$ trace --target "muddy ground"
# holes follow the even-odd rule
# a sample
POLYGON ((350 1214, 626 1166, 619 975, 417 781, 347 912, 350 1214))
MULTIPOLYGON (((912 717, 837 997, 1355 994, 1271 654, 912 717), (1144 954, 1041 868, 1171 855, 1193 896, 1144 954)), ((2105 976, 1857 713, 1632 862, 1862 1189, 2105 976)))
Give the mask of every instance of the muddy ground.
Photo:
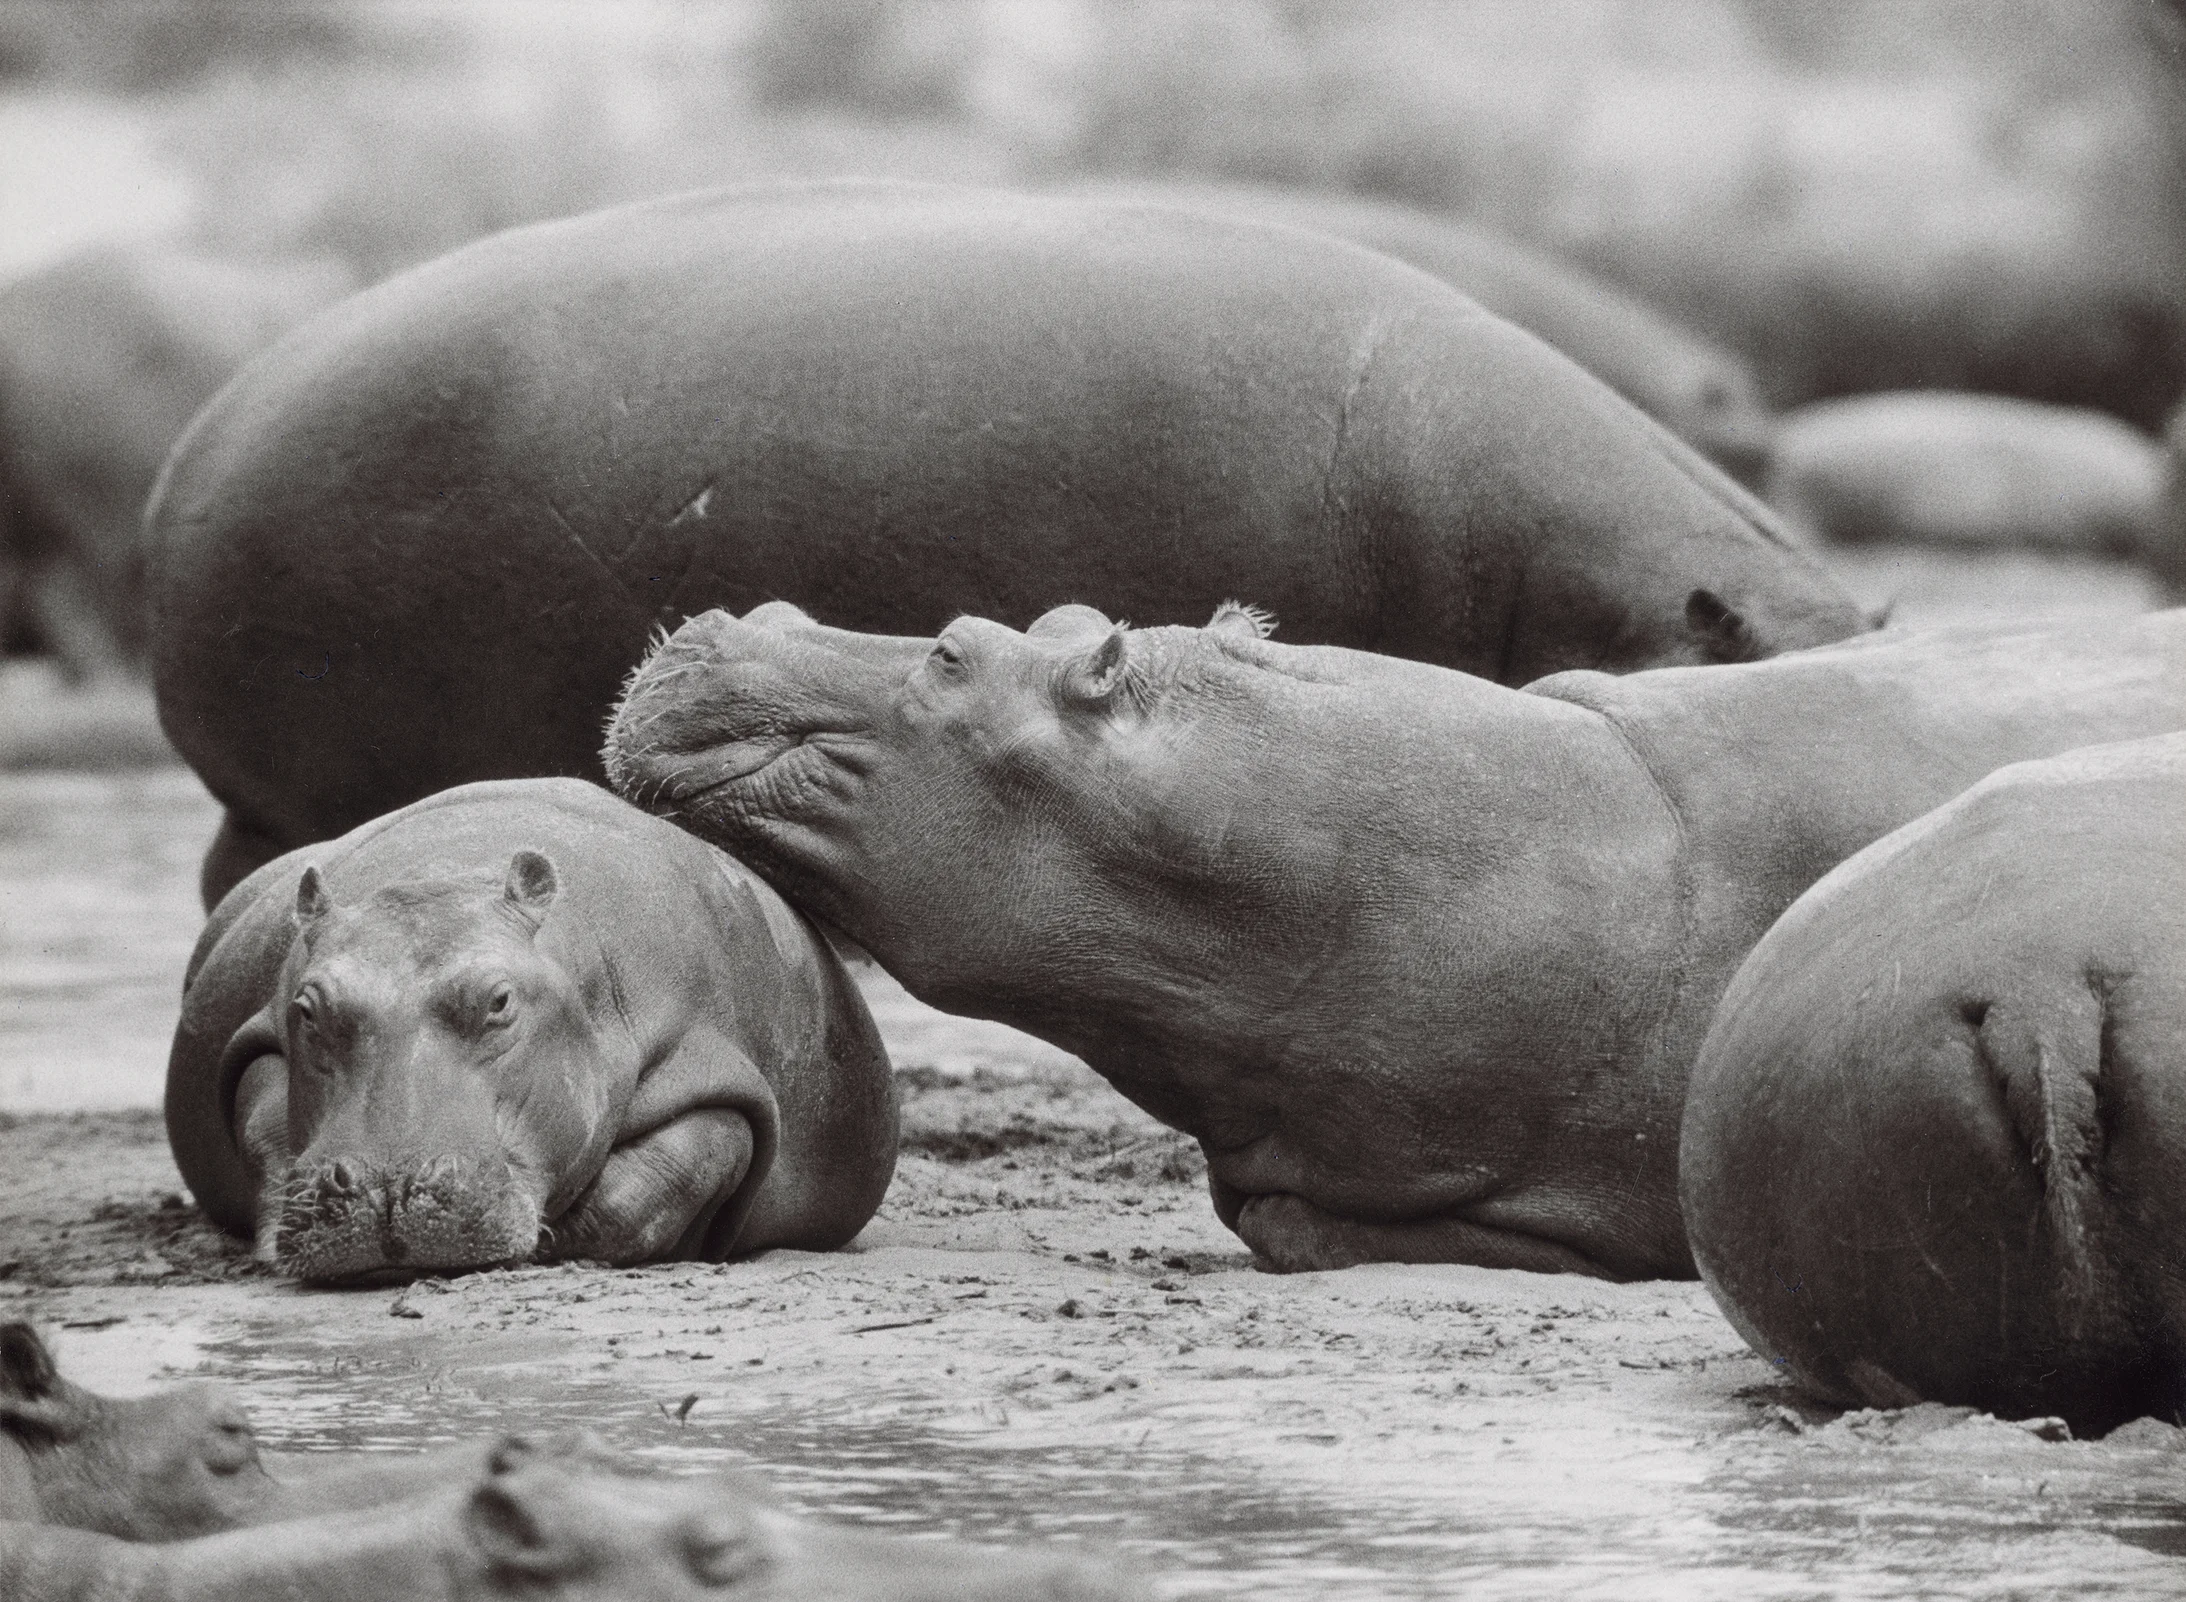
MULTIPOLYGON (((2175 1596, 2186 1590, 2186 1433, 2147 1422, 2092 1444, 1940 1408, 1840 1416, 1806 1403, 1743 1347, 1695 1284, 1627 1286, 1464 1268, 1372 1268, 1284 1278, 1258 1274, 1208 1208, 1197 1151, 1132 1109, 1075 1060, 1008 1031, 928 1012, 875 971, 863 975, 905 1091, 905 1143, 888 1203, 850 1251, 626 1271, 560 1266, 485 1273, 393 1290, 309 1292, 265 1275, 187 1203, 153 1110, 182 961, 199 922, 191 884, 213 808, 186 770, 126 767, 102 773, 0 772, 0 1110, 0 1316, 41 1320, 79 1379, 123 1391, 184 1374, 221 1376, 244 1388, 265 1439, 286 1451, 403 1450, 492 1430, 577 1422, 663 1468, 748 1464, 805 1510, 917 1532, 1097 1542, 1136 1554, 1171 1596, 1298 1598, 2175 1596)), ((1846 564, 1854 586, 1917 620, 2015 604, 2085 611, 2134 611, 2149 598, 2133 575, 2089 565, 1875 557, 1846 564)))

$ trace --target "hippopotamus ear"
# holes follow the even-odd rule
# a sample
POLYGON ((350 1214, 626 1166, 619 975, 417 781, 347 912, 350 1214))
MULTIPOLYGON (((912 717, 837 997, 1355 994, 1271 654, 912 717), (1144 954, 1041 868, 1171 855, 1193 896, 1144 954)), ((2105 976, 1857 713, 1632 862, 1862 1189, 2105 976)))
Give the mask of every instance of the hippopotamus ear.
POLYGON ((1084 706, 1107 705, 1128 680, 1126 628, 1118 626, 1113 628, 1088 652, 1071 663, 1062 680, 1062 692, 1068 700, 1084 706))
POLYGON ((0 1398, 34 1401, 49 1395, 59 1383, 59 1375, 49 1351, 32 1326, 21 1321, 0 1325, 0 1398))
POLYGON ((505 901, 536 929, 544 919, 559 890, 558 876, 550 859, 540 852, 526 849, 517 851, 510 860, 504 889, 505 901))
POLYGON ((1276 621, 1273 615, 1262 609, 1233 600, 1227 600, 1218 607, 1207 626, 1208 630, 1242 639, 1264 639, 1274 632, 1276 621))
POLYGON ((1697 588, 1689 595, 1685 608, 1685 618, 1708 660, 1722 664, 1756 661, 1767 653, 1743 616, 1707 588, 1697 588))
POLYGON ((313 864, 306 867, 298 884, 294 916, 300 928, 308 931, 333 909, 334 901, 317 865, 313 864))

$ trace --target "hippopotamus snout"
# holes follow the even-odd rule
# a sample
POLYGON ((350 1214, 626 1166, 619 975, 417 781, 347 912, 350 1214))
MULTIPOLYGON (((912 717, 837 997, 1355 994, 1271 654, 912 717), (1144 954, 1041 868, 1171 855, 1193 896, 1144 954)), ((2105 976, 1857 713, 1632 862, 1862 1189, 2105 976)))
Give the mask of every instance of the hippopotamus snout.
POLYGON ((342 1280, 380 1274, 408 1274, 530 1259, 538 1248, 543 1222, 540 1204, 505 1161, 444 1153, 397 1167, 356 1154, 318 1156, 308 1153, 293 1166, 275 1223, 273 1249, 280 1266, 308 1280, 342 1280))

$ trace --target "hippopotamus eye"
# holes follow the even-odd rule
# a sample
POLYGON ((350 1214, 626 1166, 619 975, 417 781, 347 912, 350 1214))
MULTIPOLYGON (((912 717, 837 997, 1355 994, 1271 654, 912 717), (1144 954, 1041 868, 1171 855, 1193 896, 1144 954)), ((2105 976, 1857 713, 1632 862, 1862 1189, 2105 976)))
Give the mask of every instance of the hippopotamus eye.
POLYGON ((319 1000, 314 986, 306 986, 298 991, 292 1000, 291 1007, 298 1021, 307 1027, 316 1027, 319 1021, 319 1000))
POLYGON ((514 997, 511 987, 505 983, 495 987, 486 1002, 483 1012, 484 1020, 490 1024, 500 1024, 510 1020, 514 1012, 514 997))
POLYGON ((962 668, 967 660, 965 653, 958 644, 944 635, 936 643, 929 657, 950 671, 962 668))

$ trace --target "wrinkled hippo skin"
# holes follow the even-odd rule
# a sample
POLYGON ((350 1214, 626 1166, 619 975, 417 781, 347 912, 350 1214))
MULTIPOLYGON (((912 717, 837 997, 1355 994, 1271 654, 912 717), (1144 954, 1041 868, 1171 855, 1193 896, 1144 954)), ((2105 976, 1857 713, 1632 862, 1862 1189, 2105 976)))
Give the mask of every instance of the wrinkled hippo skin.
POLYGON ((1851 858, 1802 896, 1748 956, 1726 993, 1694 1069, 1683 1129, 1681 1191, 1696 1258, 1719 1303, 1751 1343, 1819 1395, 1849 1406, 1898 1406, 1925 1399, 2015 1415, 2061 1415, 2086 1434, 2150 1412, 2177 1422, 2186 1412, 2186 1287, 2178 1247, 2186 1226, 2186 737, 2099 746, 2008 768, 1851 858))
POLYGON ((180 1172, 209 1216, 230 1231, 255 1234, 261 1258, 308 1279, 420 1273, 551 1256, 630 1262, 673 1256, 720 1258, 779 1245, 825 1250, 846 1242, 876 1208, 892 1171, 897 1134, 893 1081, 870 1016, 824 939, 754 877, 721 854, 580 780, 490 782, 447 792, 258 870, 216 908, 191 961, 167 1080, 167 1126, 180 1172))
POLYGON ((1255 185, 1143 180, 1082 185, 1073 192, 1114 200, 1178 207, 1251 221, 1313 229, 1376 250, 1431 274, 1543 340, 1609 385, 1742 481, 1755 485, 1766 470, 1775 422, 1744 359, 1579 266, 1473 220, 1352 194, 1255 185))
POLYGON ((607 764, 626 794, 740 853, 797 903, 855 938, 922 1000, 1015 1025, 1080 1055, 1137 1104, 1203 1144, 1217 1212, 1271 1267, 1316 1268, 1368 1260, 1451 1261, 1629 1277, 1691 1274, 1674 1175, 1686 1074, 1728 976, 1781 910, 1834 864, 2010 761, 2186 726, 2186 612, 2042 631, 1990 627, 1883 635, 1749 665, 1550 677, 1521 692, 1395 657, 1274 643, 1240 607, 1201 629, 1126 630, 1086 607, 1058 609, 1022 635, 982 619, 960 619, 936 641, 847 635, 781 605, 687 622, 639 672, 611 728, 607 764))
POLYGON ((9 648, 50 651, 75 678, 97 677, 144 665, 147 636, 140 522, 144 504, 167 452, 194 414, 247 358, 299 321, 356 288, 352 273, 336 260, 315 258, 228 259, 147 246, 93 250, 0 286, 0 629, 9 648))
POLYGON ((751 1482, 725 1473, 669 1481, 617 1476, 512 1439, 498 1446, 468 1483, 363 1511, 328 1514, 178 1542, 144 1546, 82 1531, 0 1523, 0 1594, 17 1602, 473 1602, 510 1596, 607 1602, 712 1598, 781 1602, 1140 1602, 1150 1593, 1112 1566, 1077 1557, 903 1539, 797 1520, 775 1509, 751 1482))
POLYGON ((1090 600, 1143 623, 1197 621, 1232 593, 1260 598, 1301 638, 1373 647, 1519 682, 1562 667, 1615 669, 1762 655, 1852 634, 1863 619, 1756 501, 1656 424, 1553 351, 1427 276, 1338 240, 1157 209, 933 185, 779 185, 655 201, 491 238, 368 291, 318 320, 230 386, 180 445, 153 505, 156 674, 164 728, 228 810, 202 883, 208 904, 258 862, 454 783, 497 777, 597 774, 598 729, 653 629, 703 609, 789 599, 842 627, 928 634, 967 610, 1025 622, 1056 603, 1090 600))
POLYGON ((1867 395, 1815 403, 1783 417, 1766 495, 1785 515, 1820 538, 1838 542, 1907 541, 1980 548, 2024 547, 2154 559, 2166 463, 2160 442, 2108 415, 1999 396, 1937 391, 1867 395))

